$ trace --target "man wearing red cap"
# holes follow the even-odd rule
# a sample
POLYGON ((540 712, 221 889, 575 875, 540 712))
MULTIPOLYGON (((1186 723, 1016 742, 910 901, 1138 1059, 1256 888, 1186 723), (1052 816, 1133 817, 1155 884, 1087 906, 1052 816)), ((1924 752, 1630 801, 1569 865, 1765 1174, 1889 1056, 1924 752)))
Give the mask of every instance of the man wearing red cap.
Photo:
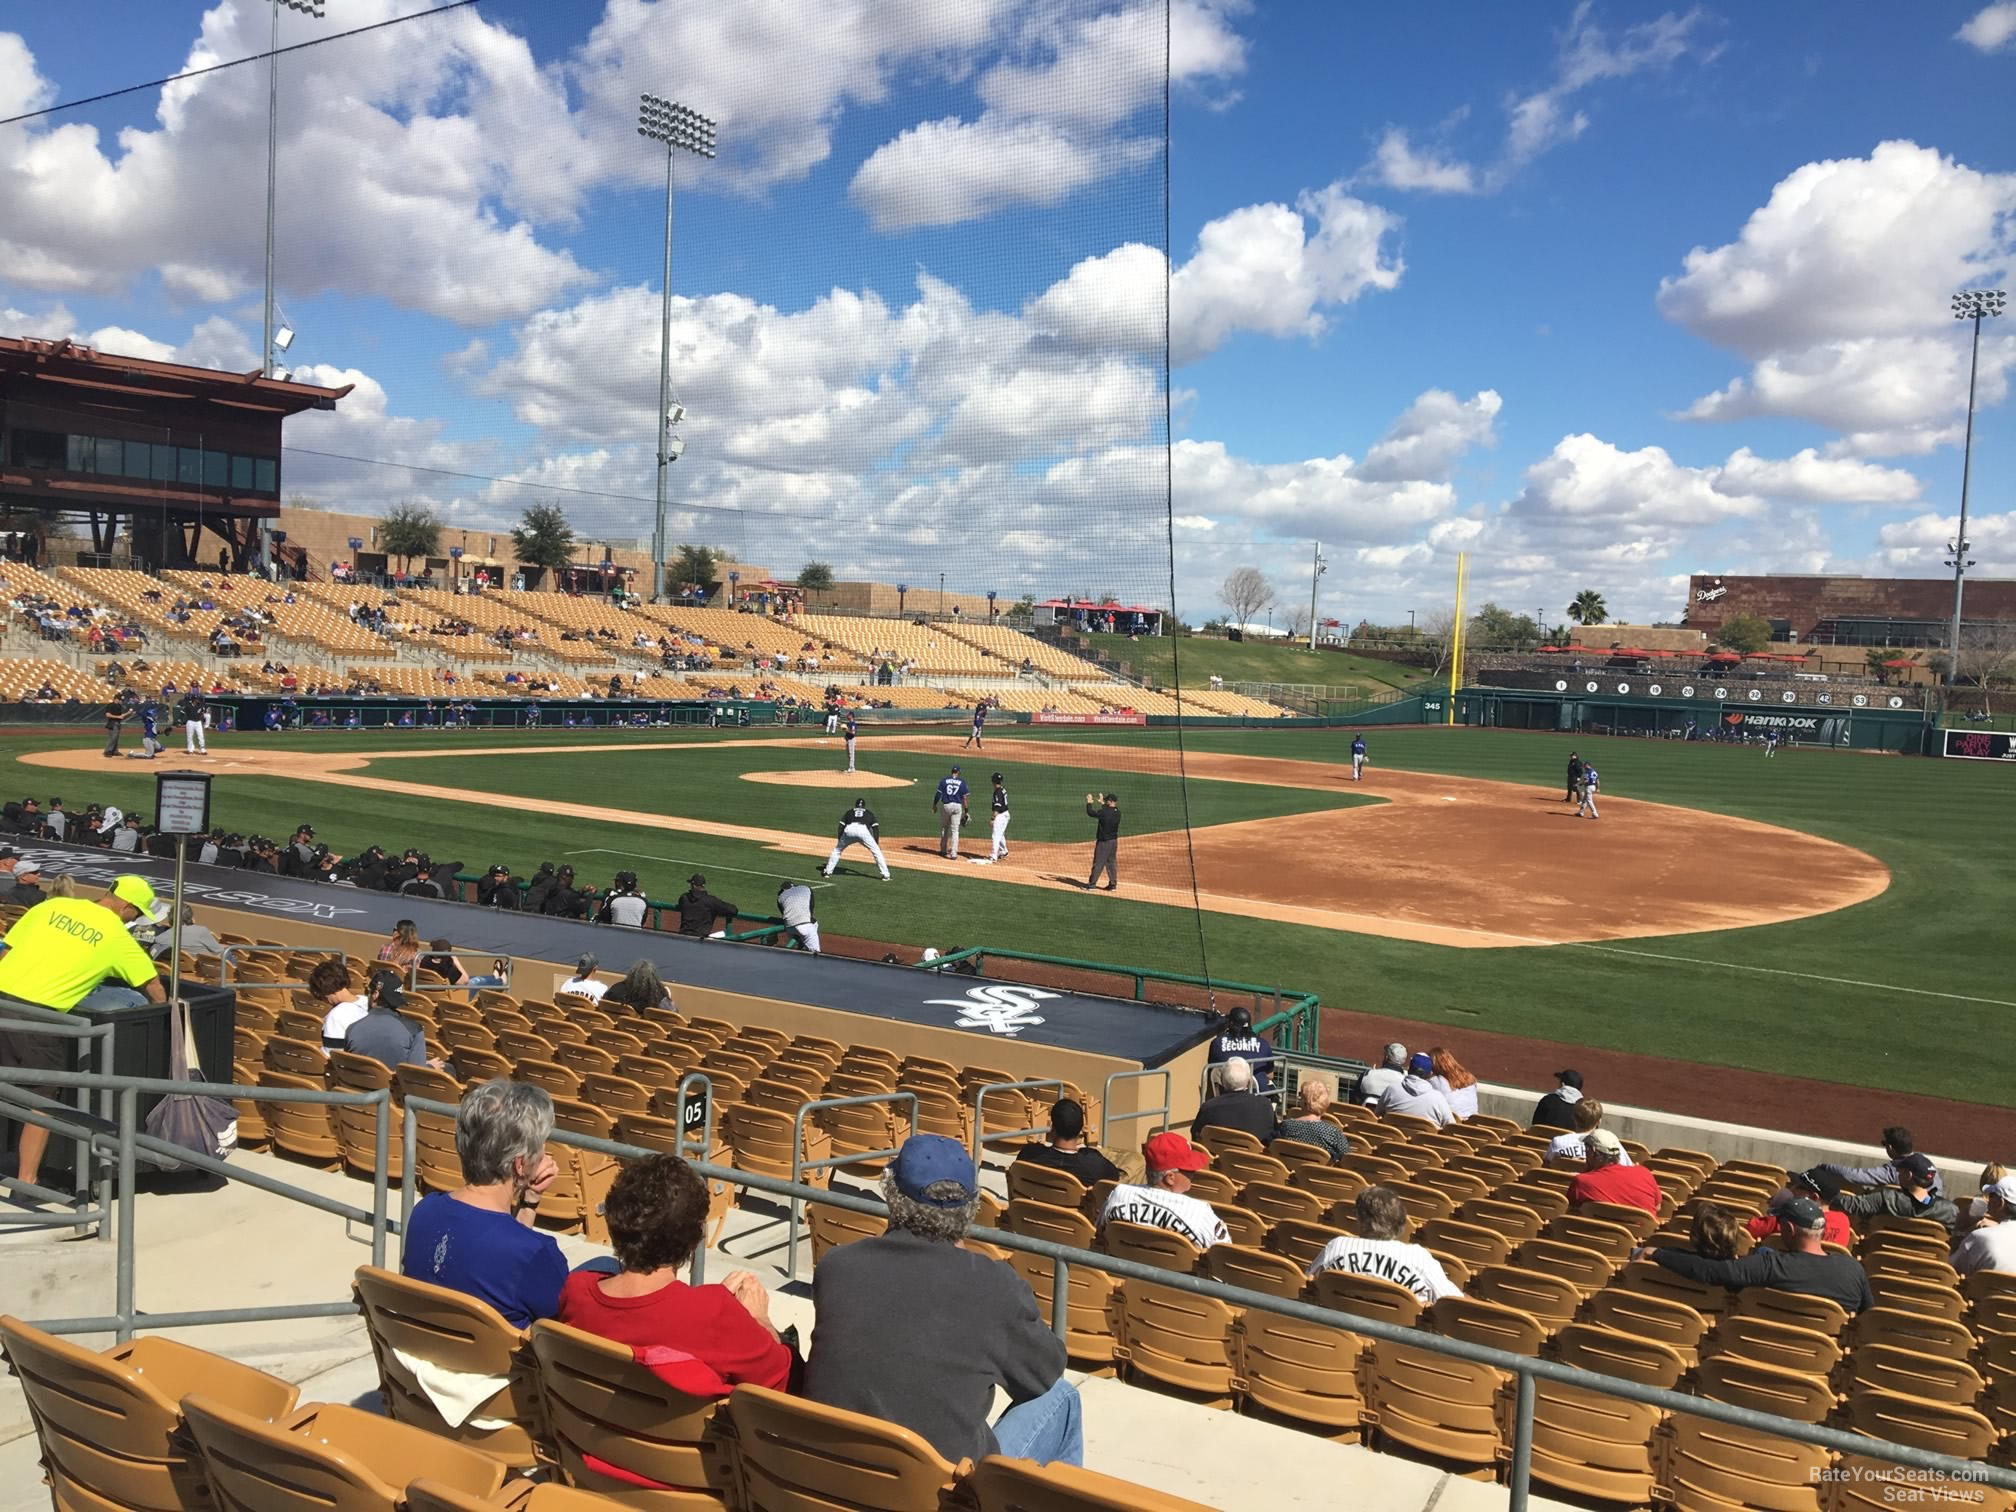
POLYGON ((1189 1195, 1191 1172, 1207 1168, 1211 1160, 1208 1152, 1191 1144, 1182 1134, 1166 1131, 1150 1138, 1144 1147, 1146 1170, 1145 1185, 1118 1185, 1110 1195, 1100 1218, 1100 1228, 1115 1220, 1142 1224, 1175 1232, 1201 1251, 1218 1244, 1230 1243, 1230 1233, 1206 1201, 1189 1195))

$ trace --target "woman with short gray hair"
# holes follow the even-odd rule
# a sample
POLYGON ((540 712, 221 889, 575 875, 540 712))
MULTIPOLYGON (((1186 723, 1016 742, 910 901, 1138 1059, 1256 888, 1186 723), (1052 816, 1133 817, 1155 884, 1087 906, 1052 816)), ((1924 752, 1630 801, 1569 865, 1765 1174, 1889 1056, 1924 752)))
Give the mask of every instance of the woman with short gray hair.
POLYGON ((462 1188, 428 1195, 415 1208, 404 1239, 401 1271, 408 1277, 464 1292, 492 1305, 513 1327, 555 1316, 568 1267, 555 1240, 535 1227, 540 1201, 558 1176, 557 1162, 545 1149, 555 1124, 551 1096, 539 1086, 498 1077, 466 1092, 458 1109, 456 1143, 464 1181, 462 1188))

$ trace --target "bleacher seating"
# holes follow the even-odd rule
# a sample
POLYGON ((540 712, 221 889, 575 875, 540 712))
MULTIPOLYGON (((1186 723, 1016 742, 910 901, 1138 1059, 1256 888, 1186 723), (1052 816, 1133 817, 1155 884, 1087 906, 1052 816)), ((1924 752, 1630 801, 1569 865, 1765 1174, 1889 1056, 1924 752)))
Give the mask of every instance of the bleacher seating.
POLYGON ((1019 669, 1025 660, 1038 672, 1066 682, 1110 682, 1109 675, 1089 661, 1033 636, 1007 626, 959 622, 948 624, 939 623, 953 635, 993 655, 1009 670, 1019 669))
POLYGON ((935 624, 920 625, 902 620, 870 619, 824 614, 796 615, 793 623, 803 634, 844 648, 863 661, 879 666, 884 660, 912 664, 916 673, 926 676, 999 677, 1010 675, 1014 669, 974 644, 953 635, 948 627, 935 624))
POLYGON ((725 609, 643 605, 637 612, 677 632, 700 636, 718 661, 739 667, 760 656, 781 661, 783 667, 809 677, 819 675, 800 666, 801 658, 810 655, 819 659, 819 672, 860 672, 865 660, 844 642, 815 628, 815 621, 823 623, 825 617, 802 616, 788 623, 761 615, 725 609))
POLYGON ((0 660, 0 699, 11 701, 35 701, 45 683, 56 692, 58 702, 74 697, 82 703, 103 703, 113 690, 103 678, 58 661, 8 658, 0 660))

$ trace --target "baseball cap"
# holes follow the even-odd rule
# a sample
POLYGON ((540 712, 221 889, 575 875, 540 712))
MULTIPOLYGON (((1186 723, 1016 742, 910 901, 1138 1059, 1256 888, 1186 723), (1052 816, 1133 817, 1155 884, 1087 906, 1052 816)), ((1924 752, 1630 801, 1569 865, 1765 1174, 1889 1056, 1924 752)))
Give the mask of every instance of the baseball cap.
POLYGON ((706 885, 706 879, 704 874, 696 873, 689 876, 688 881, 690 886, 700 887, 706 885))
POLYGON ((1582 1075, 1579 1071, 1572 1069, 1558 1070, 1554 1075, 1557 1083, 1573 1087, 1579 1091, 1584 1088, 1584 1080, 1582 1075))
POLYGON ((891 1168, 897 1189, 905 1196, 928 1205, 948 1208, 961 1206, 972 1198, 977 1189, 977 1175, 971 1157, 958 1141, 942 1135, 919 1134, 907 1139, 901 1147, 891 1168), (954 1182, 961 1188, 961 1196, 948 1200, 934 1199, 926 1195, 928 1187, 941 1182, 954 1182))
POLYGON ((1791 1176, 1788 1184, 1797 1189, 1803 1189, 1813 1193, 1829 1204, 1839 1197, 1843 1188, 1842 1180, 1831 1170, 1823 1166, 1795 1173, 1791 1176))
POLYGON ((1426 1075, 1431 1073, 1433 1064, 1430 1055, 1416 1051, 1409 1059, 1407 1068, 1410 1073, 1426 1075))
POLYGON ((1049 1121, 1050 1130, 1056 1136, 1067 1139, 1076 1139, 1082 1134, 1085 1124, 1085 1115, 1083 1106, 1073 1098, 1060 1098, 1052 1105, 1049 1121))
POLYGON ((1983 1189, 1986 1195, 1998 1196, 2006 1203, 2016 1207, 2016 1177, 2005 1176, 1983 1189))
POLYGON ((1779 1216, 1797 1230, 1808 1230, 1825 1225, 1825 1210, 1810 1198, 1798 1197, 1786 1204, 1779 1216))
POLYGON ((31 859, 22 862, 17 868, 16 877, 39 876, 43 869, 40 863, 31 859))
POLYGON ((1916 1152, 1898 1157, 1894 1163, 1900 1180, 1910 1178, 1922 1183, 1928 1183, 1936 1177, 1936 1168, 1929 1157, 1916 1152))
POLYGON ((991 775, 991 782, 999 783, 1004 780, 1003 773, 996 772, 991 775))
POLYGON ((390 973, 380 973, 374 985, 378 1003, 388 1010, 397 1011, 403 1008, 406 1002, 406 994, 396 978, 390 973))
POLYGON ((158 902, 153 887, 143 878, 134 874, 123 874, 116 878, 111 890, 114 896, 136 908, 145 916, 158 923, 167 917, 168 907, 158 902))
POLYGON ((109 806, 103 810, 101 820, 97 828, 97 833, 105 833, 117 827, 122 823, 124 815, 122 810, 114 806, 109 806))
POLYGON ((1174 1132, 1164 1132, 1151 1137, 1144 1146, 1144 1155, 1148 1172, 1155 1173, 1173 1171, 1193 1171, 1205 1169, 1211 1164, 1208 1151, 1192 1145, 1184 1135, 1174 1132))
POLYGON ((957 773, 960 772, 961 768, 958 764, 952 764, 949 770, 953 773, 957 773))
POLYGON ((1613 1132, 1607 1129, 1597 1128, 1584 1135, 1585 1145, 1599 1149, 1613 1155, 1622 1154, 1624 1149, 1621 1139, 1613 1132))

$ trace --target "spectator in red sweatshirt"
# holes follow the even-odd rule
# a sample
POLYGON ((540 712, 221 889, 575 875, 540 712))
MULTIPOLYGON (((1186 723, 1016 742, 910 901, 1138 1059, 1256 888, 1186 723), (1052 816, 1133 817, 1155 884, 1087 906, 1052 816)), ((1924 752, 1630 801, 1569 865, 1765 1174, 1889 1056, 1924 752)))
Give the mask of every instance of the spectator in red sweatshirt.
POLYGON ((1621 1164, 1624 1148, 1618 1135, 1599 1126, 1584 1135, 1586 1151, 1584 1171, 1570 1183, 1567 1194, 1571 1207, 1588 1202, 1602 1202, 1641 1207, 1657 1216, 1661 1205, 1661 1194, 1656 1177, 1643 1166, 1621 1164))
POLYGON ((1837 1207, 1844 1185, 1831 1167, 1821 1166, 1789 1175, 1786 1187, 1772 1199, 1765 1213, 1747 1220, 1747 1230, 1759 1243, 1780 1232, 1782 1213, 1793 1199, 1803 1198, 1813 1201, 1825 1210, 1825 1225, 1822 1242, 1853 1248, 1854 1238, 1849 1216, 1837 1207))

